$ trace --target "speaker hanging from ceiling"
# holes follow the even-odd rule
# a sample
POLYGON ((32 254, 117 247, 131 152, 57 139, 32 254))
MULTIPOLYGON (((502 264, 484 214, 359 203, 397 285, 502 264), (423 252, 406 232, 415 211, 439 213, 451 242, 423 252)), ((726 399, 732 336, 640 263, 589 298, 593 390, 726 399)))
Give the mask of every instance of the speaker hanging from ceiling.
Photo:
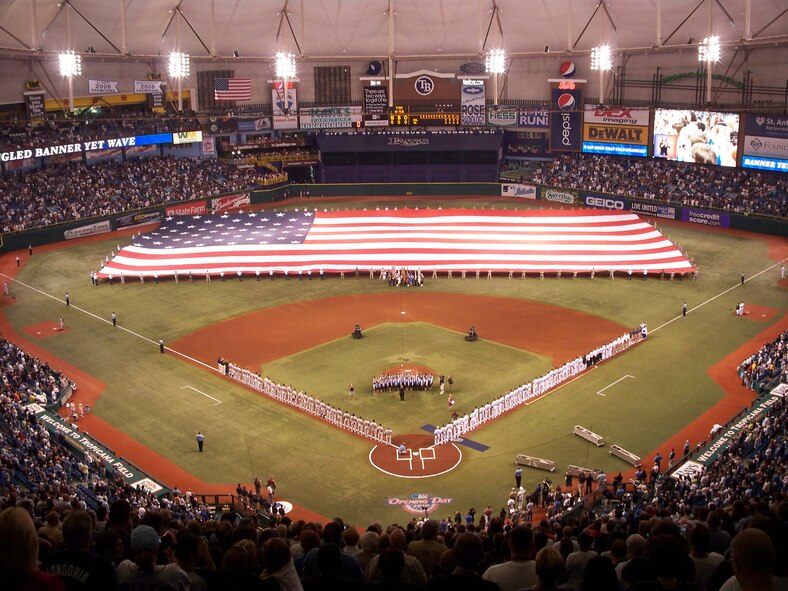
POLYGON ((377 76, 381 74, 382 68, 382 62, 378 61, 370 61, 368 65, 367 76, 377 76))

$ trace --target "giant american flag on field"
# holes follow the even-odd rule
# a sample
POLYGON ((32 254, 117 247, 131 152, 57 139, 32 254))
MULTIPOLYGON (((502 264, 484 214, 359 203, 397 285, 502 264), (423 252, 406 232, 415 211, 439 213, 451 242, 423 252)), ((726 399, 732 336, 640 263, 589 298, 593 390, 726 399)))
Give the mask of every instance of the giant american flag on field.
POLYGON ((690 261, 653 226, 632 213, 595 210, 518 211, 455 209, 391 209, 363 211, 268 211, 168 217, 156 230, 137 237, 131 246, 125 247, 99 272, 99 277, 118 276, 197 274, 278 273, 336 272, 403 267, 428 271, 556 272, 625 271, 682 273, 694 270, 690 261))

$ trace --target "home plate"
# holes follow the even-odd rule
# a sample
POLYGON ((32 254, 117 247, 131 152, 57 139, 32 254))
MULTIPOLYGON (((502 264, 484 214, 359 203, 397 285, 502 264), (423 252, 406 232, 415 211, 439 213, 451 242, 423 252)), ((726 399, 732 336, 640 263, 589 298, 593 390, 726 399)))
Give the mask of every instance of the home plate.
POLYGON ((418 457, 420 454, 420 452, 413 452, 413 456, 418 457))

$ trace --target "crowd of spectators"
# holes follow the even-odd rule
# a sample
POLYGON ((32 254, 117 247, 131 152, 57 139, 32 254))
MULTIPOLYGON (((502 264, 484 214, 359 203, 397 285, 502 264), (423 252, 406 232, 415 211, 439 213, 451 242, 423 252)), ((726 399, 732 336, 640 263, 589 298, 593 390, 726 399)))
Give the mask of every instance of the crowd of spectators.
POLYGON ((256 185, 259 175, 255 168, 242 169, 214 159, 162 157, 156 157, 130 159, 124 162, 113 160, 101 162, 90 166, 80 163, 68 163, 24 173, 8 174, 0 178, 0 222, 4 231, 14 231, 95 216, 110 214, 173 202, 203 197, 244 189, 256 185))
MULTIPOLYGON (((129 485, 100 460, 67 448, 57 431, 51 434, 24 404, 35 399, 28 385, 33 381, 48 383, 45 365, 3 340, 0 345, 5 383, 0 395, 0 572, 3 589, 193 589, 197 590, 300 589, 451 589, 604 591, 677 589, 688 591, 716 591, 785 589, 788 582, 788 502, 784 501, 788 478, 788 401, 779 398, 701 470, 674 479, 659 470, 662 458, 657 456, 650 480, 642 468, 629 483, 619 474, 611 480, 601 471, 586 475, 576 486, 569 475, 563 488, 545 480, 529 493, 515 487, 506 506, 496 515, 490 504, 478 516, 473 508, 438 520, 412 520, 383 527, 378 522, 359 528, 336 518, 327 523, 292 521, 280 510, 257 516, 226 512, 218 518, 190 492, 177 491, 158 497, 129 485), (594 491, 608 502, 601 508, 576 512, 569 510, 594 491)), ((785 332, 742 365, 756 361, 756 368, 785 360, 785 332)))
POLYGON ((778 217, 788 217, 788 179, 783 175, 771 175, 755 171, 714 166, 690 165, 657 159, 611 157, 595 155, 558 155, 552 161, 533 168, 523 177, 522 181, 673 202, 689 206, 713 208, 734 212, 763 214, 778 217))
POLYGON ((43 405, 49 405, 57 402, 61 393, 65 393, 67 389, 76 387, 61 373, 54 370, 46 363, 28 354, 6 339, 0 338, 0 365, 2 369, 2 382, 0 386, 0 394, 20 400, 27 400, 31 399, 43 405))
POLYGON ((33 125, 29 122, 7 122, 0 124, 0 152, 6 151, 116 138, 170 132, 181 132, 199 130, 200 124, 194 113, 185 113, 177 116, 153 116, 141 117, 135 114, 122 115, 118 118, 90 118, 48 119, 40 124, 33 125))
POLYGON ((774 382, 781 382, 788 383, 788 331, 784 331, 774 340, 763 345, 758 351, 743 362, 740 366, 739 371, 744 385, 749 388, 760 392, 774 382))

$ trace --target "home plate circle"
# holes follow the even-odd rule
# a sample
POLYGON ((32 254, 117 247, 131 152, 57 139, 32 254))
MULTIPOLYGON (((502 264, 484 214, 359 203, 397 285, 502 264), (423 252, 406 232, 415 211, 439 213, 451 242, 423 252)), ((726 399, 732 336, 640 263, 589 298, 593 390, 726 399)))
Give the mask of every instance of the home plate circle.
POLYGON ((434 446, 434 435, 425 433, 395 436, 391 444, 378 444, 373 447, 369 454, 370 463, 377 469, 386 474, 401 478, 427 478, 444 474, 451 471, 459 465, 462 459, 462 453, 459 447, 453 443, 438 446, 434 446), (405 445, 405 451, 400 453, 398 449, 401 443, 405 445))

